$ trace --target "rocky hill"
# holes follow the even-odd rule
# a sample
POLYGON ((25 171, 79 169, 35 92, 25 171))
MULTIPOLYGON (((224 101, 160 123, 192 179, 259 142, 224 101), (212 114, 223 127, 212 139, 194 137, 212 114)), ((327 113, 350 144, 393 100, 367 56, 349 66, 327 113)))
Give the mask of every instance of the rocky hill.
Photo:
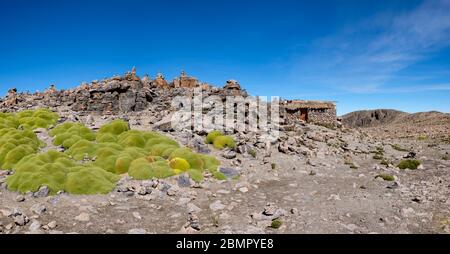
POLYGON ((445 139, 450 132, 450 114, 435 111, 427 112, 412 113, 412 114, 395 110, 385 109, 378 109, 376 110, 356 111, 342 116, 342 121, 345 126, 352 128, 365 128, 374 135, 383 138, 397 137, 398 138, 411 137, 424 139, 431 138, 445 139))
POLYGON ((372 127, 392 123, 397 121, 397 119, 404 117, 408 115, 408 113, 390 109, 377 109, 375 110, 365 110, 352 112, 347 114, 342 117, 343 124, 349 127, 372 127))

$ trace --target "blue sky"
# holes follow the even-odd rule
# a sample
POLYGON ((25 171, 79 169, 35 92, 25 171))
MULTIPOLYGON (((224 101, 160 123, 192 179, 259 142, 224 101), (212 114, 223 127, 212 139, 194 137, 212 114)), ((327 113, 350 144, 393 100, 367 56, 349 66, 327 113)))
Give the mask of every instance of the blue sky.
POLYGON ((94 0, 50 1, 0 0, 0 94, 4 95, 9 87, 16 87, 22 91, 42 90, 54 83, 59 88, 73 87, 83 82, 123 73, 136 65, 139 75, 147 73, 153 76, 160 70, 170 80, 184 70, 205 82, 221 86, 229 79, 237 79, 252 95, 277 96, 288 98, 329 100, 337 101, 338 115, 360 109, 393 108, 409 112, 437 110, 450 113, 450 14, 450 0, 404 0, 374 1, 364 0, 274 1, 248 0, 180 1, 94 0))

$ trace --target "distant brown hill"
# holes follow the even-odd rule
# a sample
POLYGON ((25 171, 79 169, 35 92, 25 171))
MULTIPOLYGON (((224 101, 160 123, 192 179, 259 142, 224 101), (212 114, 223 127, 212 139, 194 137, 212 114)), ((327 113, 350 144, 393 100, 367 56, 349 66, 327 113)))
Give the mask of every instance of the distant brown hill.
POLYGON ((387 109, 379 109, 375 110, 365 110, 352 112, 347 114, 342 117, 343 124, 349 127, 373 127, 392 123, 396 121, 400 118, 403 118, 410 114, 404 112, 395 110, 387 109))
POLYGON ((378 109, 374 110, 368 110, 358 111, 352 112, 343 116, 342 117, 344 125, 351 127, 374 127, 382 125, 401 124, 433 124, 431 125, 439 124, 450 124, 450 114, 435 111, 427 112, 414 113, 412 114, 396 110, 388 109, 378 109))
POLYGON ((368 110, 352 112, 343 116, 342 117, 342 121, 345 126, 352 128, 369 128, 376 132, 390 134, 395 134, 394 136, 400 137, 413 136, 427 136, 429 137, 446 136, 450 134, 450 114, 435 111, 415 113, 412 114, 396 110, 388 109, 378 109, 376 110, 368 110))

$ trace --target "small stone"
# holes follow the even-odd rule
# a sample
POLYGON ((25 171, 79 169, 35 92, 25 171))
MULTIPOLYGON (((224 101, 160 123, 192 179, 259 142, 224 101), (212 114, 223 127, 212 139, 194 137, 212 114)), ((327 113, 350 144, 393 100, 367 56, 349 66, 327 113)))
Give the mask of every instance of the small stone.
POLYGON ((14 225, 11 223, 10 223, 6 225, 5 228, 5 229, 10 230, 12 229, 14 225))
POLYGON ((16 208, 18 207, 14 208, 11 214, 13 216, 22 215, 23 214, 21 210, 19 209, 21 208, 16 208))
POLYGON ((232 159, 236 158, 237 155, 235 154, 237 153, 232 150, 227 150, 222 153, 222 157, 224 157, 226 159, 232 159))
POLYGON ((397 189, 399 186, 398 182, 395 182, 391 184, 386 187, 386 188, 391 189, 397 189))
POLYGON ((79 215, 75 217, 75 220, 82 222, 88 222, 90 219, 90 215, 86 213, 82 212, 84 213, 82 213, 79 215))
POLYGON ((1 211, 0 209, 1 214, 5 217, 9 217, 14 214, 13 213, 11 210, 2 209, 1 211))
POLYGON ((14 223, 19 226, 23 226, 27 224, 29 222, 29 218, 27 216, 23 215, 18 215, 14 217, 14 223))
POLYGON ((47 224, 47 226, 49 229, 53 229, 57 227, 57 222, 55 221, 51 221, 51 222, 47 224))
POLYGON ((409 207, 410 208, 405 208, 401 209, 401 213, 403 217, 411 217, 411 215, 415 214, 415 212, 413 208, 409 207))
POLYGON ((239 188, 239 191, 243 193, 247 193, 249 191, 247 187, 241 187, 243 188, 239 188))
POLYGON ((315 167, 317 166, 317 163, 309 159, 307 161, 308 166, 309 165, 315 167))
POLYGON ((290 210, 291 214, 296 215, 298 215, 298 209, 297 208, 293 208, 290 210))
POLYGON ((147 231, 144 229, 136 228, 134 229, 130 229, 128 232, 128 234, 147 234, 147 231))
POLYGON ((39 231, 41 227, 41 223, 39 221, 35 220, 30 224, 29 229, 31 232, 35 232, 39 231))
POLYGON ((177 178, 177 182, 179 187, 190 187, 194 185, 194 183, 192 179, 190 178, 188 174, 182 174, 177 178))
POLYGON ((277 209, 277 207, 272 203, 268 203, 264 209, 263 214, 267 216, 273 216, 275 213, 277 209))
POLYGON ((137 212, 133 212, 132 214, 134 218, 138 219, 139 220, 143 219, 142 218, 141 215, 137 212))
POLYGON ((17 202, 21 202, 25 201, 25 197, 22 195, 18 195, 17 197, 16 195, 16 200, 17 202))
POLYGON ((47 197, 50 191, 48 187, 46 186, 41 186, 38 191, 33 194, 34 197, 47 197))
POLYGON ((188 203, 187 205, 187 209, 188 213, 197 213, 202 211, 202 209, 191 203, 188 203))
POLYGON ((167 195, 169 196, 173 196, 177 195, 177 194, 179 191, 179 187, 175 185, 173 186, 171 186, 167 191, 167 195))
POLYGON ((219 210, 223 210, 225 207, 226 206, 222 204, 220 200, 218 200, 210 204, 210 206, 209 206, 211 210, 215 211, 219 210))
POLYGON ((44 205, 40 204, 37 204, 33 205, 30 209, 30 211, 34 212, 35 214, 39 215, 43 214, 46 210, 46 207, 44 205))

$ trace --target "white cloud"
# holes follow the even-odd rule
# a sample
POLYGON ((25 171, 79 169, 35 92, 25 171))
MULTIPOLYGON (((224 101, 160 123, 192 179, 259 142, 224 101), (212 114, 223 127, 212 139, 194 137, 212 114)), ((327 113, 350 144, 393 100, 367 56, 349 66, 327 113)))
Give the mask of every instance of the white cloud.
POLYGON ((377 93, 382 91, 393 92, 448 90, 448 85, 425 85, 411 88, 392 88, 386 87, 387 82, 400 71, 414 64, 431 57, 440 49, 450 46, 450 0, 427 0, 412 10, 398 14, 379 14, 350 28, 322 39, 314 43, 309 54, 299 58, 293 71, 293 77, 297 82, 310 84, 314 82, 336 89, 354 93, 377 93))

